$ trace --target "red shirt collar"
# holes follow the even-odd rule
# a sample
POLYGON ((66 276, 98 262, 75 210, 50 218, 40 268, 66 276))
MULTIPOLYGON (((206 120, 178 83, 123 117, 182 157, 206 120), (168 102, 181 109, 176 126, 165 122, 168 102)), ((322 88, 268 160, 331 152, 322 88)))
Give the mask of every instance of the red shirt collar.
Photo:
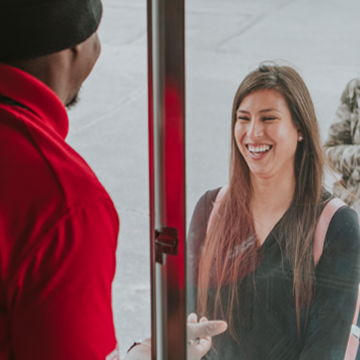
POLYGON ((55 92, 42 82, 28 73, 14 67, 0 63, 0 94, 13 100, 16 101, 25 106, 35 113, 44 123, 65 139, 68 133, 69 123, 67 113, 63 104, 55 92))

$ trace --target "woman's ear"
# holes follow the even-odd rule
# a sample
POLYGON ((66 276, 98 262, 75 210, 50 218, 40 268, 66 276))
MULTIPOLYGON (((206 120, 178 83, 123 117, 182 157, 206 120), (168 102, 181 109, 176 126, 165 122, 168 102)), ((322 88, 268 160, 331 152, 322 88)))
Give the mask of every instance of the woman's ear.
POLYGON ((303 140, 303 136, 300 130, 298 130, 298 141, 302 141, 303 140))

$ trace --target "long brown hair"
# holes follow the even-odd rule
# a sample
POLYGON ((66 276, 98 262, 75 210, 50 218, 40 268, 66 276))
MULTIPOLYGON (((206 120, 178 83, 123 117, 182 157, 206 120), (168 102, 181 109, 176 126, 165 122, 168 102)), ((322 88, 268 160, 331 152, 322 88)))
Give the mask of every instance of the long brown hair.
POLYGON ((238 291, 238 281, 256 268, 258 259, 254 221, 250 208, 252 193, 249 169, 237 146, 234 135, 234 129, 236 121, 236 112, 244 98, 251 93, 266 89, 273 89, 279 92, 286 100, 294 125, 300 130, 304 140, 297 144, 294 168, 296 183, 291 207, 292 211, 286 212, 280 227, 281 234, 286 241, 284 248, 287 257, 293 269, 294 275, 293 287, 295 300, 297 327, 300 336, 300 309, 305 308, 308 313, 313 295, 314 286, 313 240, 318 217, 318 211, 322 196, 322 181, 324 162, 315 110, 307 87, 297 72, 290 67, 277 65, 273 63, 262 63, 258 68, 247 75, 238 88, 233 101, 231 128, 231 147, 229 188, 221 203, 218 212, 222 216, 214 216, 211 226, 206 237, 199 267, 198 296, 198 311, 206 316, 215 316, 220 308, 220 316, 228 321, 231 334, 235 339, 239 339, 234 327, 233 308, 239 304, 238 291), (215 299, 210 307, 208 301, 208 290, 213 287, 217 288, 215 299), (219 295, 225 291, 225 297, 219 295))

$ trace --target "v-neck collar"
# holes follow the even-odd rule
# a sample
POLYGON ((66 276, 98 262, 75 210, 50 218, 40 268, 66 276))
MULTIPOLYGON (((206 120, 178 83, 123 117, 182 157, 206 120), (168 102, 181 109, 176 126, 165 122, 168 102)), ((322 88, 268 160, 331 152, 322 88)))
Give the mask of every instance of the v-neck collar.
POLYGON ((263 252, 265 251, 276 242, 273 234, 276 230, 278 227, 280 222, 283 218, 285 214, 284 214, 282 218, 278 221, 269 233, 263 243, 258 247, 258 251, 263 252))
POLYGON ((276 243, 277 243, 275 238, 274 234, 277 235, 280 224, 284 218, 287 213, 294 207, 294 204, 292 203, 289 208, 285 211, 281 218, 280 218, 271 230, 260 247, 258 247, 258 250, 261 252, 265 252, 270 247, 276 243))

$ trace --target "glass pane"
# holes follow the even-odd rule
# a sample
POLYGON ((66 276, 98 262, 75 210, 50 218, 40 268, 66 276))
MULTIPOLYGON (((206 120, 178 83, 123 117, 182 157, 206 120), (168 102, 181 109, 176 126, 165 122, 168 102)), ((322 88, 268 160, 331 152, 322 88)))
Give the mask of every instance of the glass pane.
MULTIPOLYGON (((256 69, 261 61, 270 60, 295 68, 307 85, 315 108, 320 131, 321 141, 325 142, 344 90, 349 81, 360 76, 360 49, 354 42, 360 32, 358 17, 360 6, 359 1, 310 1, 252 0, 239 2, 234 0, 193 0, 187 2, 186 24, 187 136, 187 216, 189 226, 199 198, 207 191, 221 187, 229 182, 229 167, 232 106, 235 93, 240 83, 249 72, 256 69)), ((297 324, 292 282, 284 272, 290 270, 290 279, 294 277, 291 268, 281 268, 287 260, 280 256, 279 261, 263 266, 269 259, 266 254, 257 259, 258 263, 240 278, 247 280, 236 282, 235 292, 239 297, 239 307, 233 306, 232 315, 235 332, 241 339, 237 342, 229 330, 215 340, 210 359, 253 359, 266 358, 317 359, 331 351, 338 354, 332 358, 343 358, 352 314, 348 315, 354 308, 356 297, 356 279, 359 263, 352 255, 351 246, 335 252, 332 240, 327 237, 325 243, 326 256, 320 260, 318 271, 328 266, 329 273, 342 261, 347 264, 347 276, 340 265, 331 276, 320 279, 319 273, 316 278, 320 296, 315 298, 315 305, 310 308, 309 328, 304 325, 306 314, 300 309, 300 326, 303 338, 298 342, 297 324), (322 281, 328 281, 327 287, 322 281)), ((212 191, 202 203, 207 209, 197 209, 199 226, 191 228, 188 237, 188 313, 197 309, 197 296, 198 268, 204 244, 207 220, 216 194, 212 191)), ((356 85, 347 97, 352 99, 353 114, 345 114, 349 117, 346 139, 339 139, 349 145, 351 137, 358 150, 356 141, 358 112, 357 107, 358 96, 356 85)), ((358 197, 357 154, 352 153, 351 159, 346 159, 345 179, 351 178, 349 185, 358 197)), ((242 246, 218 249, 218 254, 225 251, 229 259, 236 257, 246 249, 256 244, 248 237, 249 242, 242 246)), ((221 295, 224 313, 229 311, 227 290, 233 282, 224 282, 221 295)), ((332 175, 327 171, 324 184, 327 190, 332 191, 334 183, 342 177, 338 174, 332 175)), ((211 289, 208 300, 208 310, 214 307, 216 291, 211 289)), ((356 215, 348 213, 345 217, 357 232, 356 215)), ((290 229, 286 224, 279 224, 276 235, 281 243, 283 235, 282 229, 290 229)), ((268 148, 257 148, 252 150, 259 158, 268 148)), ((358 253, 356 242, 349 234, 344 241, 350 241, 358 253)), ((280 247, 274 238, 271 244, 266 238, 267 246, 280 247)), ((332 225, 341 238, 341 225, 332 225)), ((254 226, 260 230, 267 227, 262 223, 254 226)), ((217 319, 223 316, 217 307, 217 319)))
POLYGON ((148 191, 148 143, 147 84, 146 2, 131 0, 103 0, 104 11, 98 34, 102 44, 102 53, 92 73, 84 85, 81 97, 81 103, 69 113, 71 125, 68 141, 88 162, 112 197, 120 217, 120 233, 117 251, 117 267, 113 290, 113 307, 116 331, 122 358, 133 342, 150 336, 149 218, 148 191))

